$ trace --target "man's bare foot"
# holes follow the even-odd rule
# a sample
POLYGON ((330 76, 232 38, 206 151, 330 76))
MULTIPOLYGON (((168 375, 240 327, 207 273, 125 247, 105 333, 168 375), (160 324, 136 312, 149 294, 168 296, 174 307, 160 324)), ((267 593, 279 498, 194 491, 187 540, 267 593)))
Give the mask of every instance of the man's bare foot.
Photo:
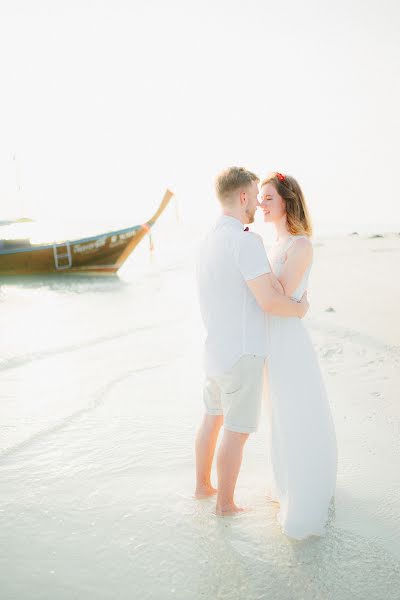
POLYGON ((212 496, 216 494, 217 494, 218 490, 212 486, 211 485, 207 486, 197 487, 193 497, 196 499, 204 499, 212 496))
POLYGON ((244 512, 250 510, 247 508, 243 508, 239 507, 233 503, 234 504, 223 506, 217 506, 215 510, 216 515, 219 516, 230 516, 239 513, 244 512))

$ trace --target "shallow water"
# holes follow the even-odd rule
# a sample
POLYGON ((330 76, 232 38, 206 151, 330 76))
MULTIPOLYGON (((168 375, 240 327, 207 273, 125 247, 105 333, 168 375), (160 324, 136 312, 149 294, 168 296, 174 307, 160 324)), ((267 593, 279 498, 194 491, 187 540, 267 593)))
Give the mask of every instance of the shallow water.
POLYGON ((1 597, 10 600, 92 598, 195 599, 199 598, 300 600, 395 599, 400 598, 400 489, 398 436, 400 420, 397 402, 400 356, 398 348, 340 324, 340 316, 316 311, 308 321, 327 384, 338 437, 339 461, 337 494, 325 537, 294 542, 282 535, 275 521, 276 506, 264 500, 263 466, 265 462, 264 425, 248 441, 237 490, 237 501, 253 509, 243 515, 220 519, 213 514, 214 500, 194 501, 191 497, 194 481, 194 438, 202 413, 201 329, 194 288, 191 244, 175 236, 165 252, 149 260, 146 247, 137 250, 117 278, 24 278, 1 284, 2 331, 0 372, 1 388, 1 478, 0 521, 1 525, 0 576, 1 597))

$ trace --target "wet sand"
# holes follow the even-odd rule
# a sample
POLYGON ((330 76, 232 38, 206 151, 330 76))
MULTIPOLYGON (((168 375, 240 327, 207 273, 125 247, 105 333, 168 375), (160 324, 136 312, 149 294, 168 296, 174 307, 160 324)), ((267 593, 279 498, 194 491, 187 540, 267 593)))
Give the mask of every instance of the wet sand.
POLYGON ((392 280, 400 255, 400 238, 393 235, 380 238, 348 236, 317 242, 310 294, 312 307, 306 319, 321 362, 334 417, 339 447, 337 494, 325 537, 296 542, 283 536, 275 520, 277 507, 264 499, 265 426, 249 439, 237 488, 237 501, 254 509, 237 517, 215 517, 213 499, 194 501, 194 436, 202 415, 201 382, 202 330, 195 297, 191 251, 185 255, 176 236, 176 252, 141 264, 130 262, 116 283, 71 283, 1 286, 3 339, 1 343, 1 478, 0 521, 2 530, 0 592, 5 599, 84 598, 198 599, 202 598, 299 600, 396 599, 400 598, 400 488, 398 435, 400 428, 399 387, 400 381, 399 292, 392 280), (23 330, 20 324, 29 309, 30 328, 23 330), (41 329, 40 314, 55 326, 41 329))

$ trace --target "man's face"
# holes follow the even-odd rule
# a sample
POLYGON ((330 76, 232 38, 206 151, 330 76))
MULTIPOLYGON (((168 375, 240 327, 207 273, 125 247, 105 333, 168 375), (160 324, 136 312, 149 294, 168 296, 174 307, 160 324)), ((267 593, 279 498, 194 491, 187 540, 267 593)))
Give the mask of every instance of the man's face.
POLYGON ((259 191, 258 182, 253 181, 251 185, 247 188, 245 197, 247 201, 247 205, 244 206, 247 220, 248 225, 249 224, 254 222, 255 213, 259 204, 258 199, 259 191))

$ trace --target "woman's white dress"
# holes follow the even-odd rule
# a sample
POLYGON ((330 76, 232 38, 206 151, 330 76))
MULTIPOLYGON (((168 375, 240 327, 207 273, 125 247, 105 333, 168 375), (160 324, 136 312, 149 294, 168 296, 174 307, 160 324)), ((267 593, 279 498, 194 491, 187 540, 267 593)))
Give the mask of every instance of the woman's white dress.
MULTIPOLYGON (((280 317, 268 315, 269 339, 269 352, 266 363, 265 403, 267 420, 268 450, 267 496, 280 504, 277 518, 283 532, 293 538, 302 539, 312 535, 324 535, 330 503, 335 494, 337 465, 337 445, 334 424, 316 353, 302 319, 295 317, 280 317)), ((268 254, 273 272, 279 278, 288 248, 301 236, 291 236, 283 246, 275 244, 268 254)), ((300 299, 307 287, 311 264, 292 297, 300 299)))

